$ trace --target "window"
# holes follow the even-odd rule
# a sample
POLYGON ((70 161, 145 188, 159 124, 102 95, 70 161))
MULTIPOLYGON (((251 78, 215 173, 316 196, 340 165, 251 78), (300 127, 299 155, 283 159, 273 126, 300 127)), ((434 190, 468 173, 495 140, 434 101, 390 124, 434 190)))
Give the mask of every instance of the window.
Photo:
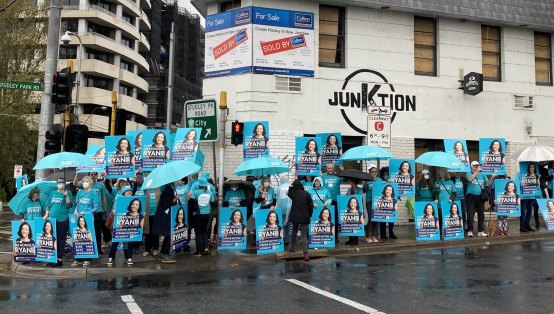
POLYGON ((121 36, 121 43, 126 46, 132 49, 134 49, 134 43, 135 41, 124 36, 121 36))
POLYGON ((536 85, 552 85, 552 74, 551 70, 552 66, 551 36, 549 33, 548 33, 544 33, 534 32, 535 68, 536 85))
POLYGON ((77 59, 77 47, 79 46, 60 46, 59 49, 59 58, 62 59, 77 59))
POLYGON ((436 24, 434 19, 430 18, 414 17, 414 71, 416 75, 428 75, 435 76, 437 75, 436 66, 436 24))
POLYGON ((63 19, 61 23, 61 33, 65 33, 65 31, 78 32, 78 19, 63 19))
POLYGON ((134 70, 134 64, 121 60, 120 63, 120 68, 126 70, 130 72, 133 72, 134 70))
POLYGON ((85 87, 92 87, 109 90, 109 83, 108 79, 97 77, 90 75, 85 75, 85 87))
POLYGON ((220 12, 225 12, 236 8, 240 8, 241 6, 241 1, 239 0, 235 0, 233 1, 226 1, 221 3, 220 6, 220 12))
POLYGON ((87 31, 91 33, 95 33, 114 39, 111 37, 111 33, 112 29, 89 21, 88 23, 88 27, 87 31))
POLYGON ((130 86, 122 84, 120 84, 119 91, 119 93, 128 96, 132 96, 132 88, 130 86))
POLYGON ((125 21, 130 24, 134 25, 135 23, 135 18, 132 16, 126 13, 122 13, 122 20, 125 21))
POLYGON ((108 63, 112 63, 110 60, 112 59, 112 55, 105 52, 100 51, 90 48, 86 47, 86 51, 87 59, 94 59, 102 61, 108 63))
POLYGON ((484 80, 495 81, 501 81, 501 58, 500 49, 501 45, 500 36, 500 28, 491 26, 481 25, 482 41, 482 68, 483 76, 484 80))
POLYGON ((345 45, 345 37, 344 33, 345 29, 345 19, 344 8, 332 6, 320 5, 319 12, 319 66, 328 67, 337 67, 344 68, 345 64, 345 53, 344 49, 345 45))

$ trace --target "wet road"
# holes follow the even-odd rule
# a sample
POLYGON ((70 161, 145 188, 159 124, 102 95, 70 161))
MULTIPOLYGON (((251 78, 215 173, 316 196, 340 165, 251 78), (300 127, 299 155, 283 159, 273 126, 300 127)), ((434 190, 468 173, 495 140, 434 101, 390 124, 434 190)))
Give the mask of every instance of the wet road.
POLYGON ((356 308, 287 281, 293 279, 339 296, 365 306, 387 313, 523 313, 554 313, 554 241, 536 241, 491 247, 473 248, 457 248, 381 255, 317 259, 307 263, 295 261, 255 267, 159 276, 131 277, 96 280, 37 280, 0 276, 0 313, 52 313, 61 309, 64 313, 105 312, 131 313, 121 297, 131 295, 139 308, 145 313, 237 313, 285 312, 300 313, 360 313, 356 308))

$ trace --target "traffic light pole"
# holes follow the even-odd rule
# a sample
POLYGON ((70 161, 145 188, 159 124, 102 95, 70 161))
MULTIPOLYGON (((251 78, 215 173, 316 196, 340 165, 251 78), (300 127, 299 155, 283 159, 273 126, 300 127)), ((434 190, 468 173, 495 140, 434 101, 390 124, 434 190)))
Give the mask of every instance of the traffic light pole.
MULTIPOLYGON (((44 69, 45 73, 44 78, 44 90, 42 95, 41 104, 40 119, 37 149, 37 162, 44 156, 46 139, 45 136, 47 131, 53 123, 52 85, 53 81, 53 76, 56 72, 58 59, 59 47, 59 38, 61 23, 61 14, 62 4, 61 0, 51 0, 50 5, 46 57, 44 69)), ((36 179, 46 177, 46 170, 37 170, 36 175, 36 179)))
POLYGON ((218 185, 218 218, 219 216, 219 211, 223 204, 223 200, 224 196, 223 193, 224 177, 225 145, 225 127, 228 108, 227 105, 227 94, 224 90, 220 94, 220 102, 219 107, 220 111, 219 118, 219 139, 218 139, 220 158, 219 176, 218 185))

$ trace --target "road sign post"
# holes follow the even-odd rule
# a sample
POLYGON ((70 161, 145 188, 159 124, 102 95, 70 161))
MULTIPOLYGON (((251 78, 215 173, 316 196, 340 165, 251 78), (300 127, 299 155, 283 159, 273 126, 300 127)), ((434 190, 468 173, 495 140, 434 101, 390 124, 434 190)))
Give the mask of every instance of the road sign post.
POLYGON ((211 142, 218 140, 218 126, 216 101, 213 99, 202 99, 200 100, 193 100, 185 102, 185 106, 184 110, 185 114, 185 125, 189 128, 201 128, 202 130, 200 138, 200 141, 211 142))

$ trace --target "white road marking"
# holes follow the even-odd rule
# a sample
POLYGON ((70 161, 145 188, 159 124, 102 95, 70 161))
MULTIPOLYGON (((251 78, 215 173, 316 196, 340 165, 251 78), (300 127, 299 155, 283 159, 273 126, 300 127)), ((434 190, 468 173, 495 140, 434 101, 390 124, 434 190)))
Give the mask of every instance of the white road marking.
POLYGON ((329 298, 345 304, 355 308, 366 313, 374 313, 372 314, 383 313, 378 310, 372 308, 356 302, 336 295, 326 291, 320 289, 300 281, 295 279, 286 279, 291 283, 295 284, 299 286, 329 298))
POLYGON ((133 295, 122 295, 121 297, 123 301, 124 302, 125 302, 131 314, 143 314, 142 310, 140 308, 132 296, 133 295))

